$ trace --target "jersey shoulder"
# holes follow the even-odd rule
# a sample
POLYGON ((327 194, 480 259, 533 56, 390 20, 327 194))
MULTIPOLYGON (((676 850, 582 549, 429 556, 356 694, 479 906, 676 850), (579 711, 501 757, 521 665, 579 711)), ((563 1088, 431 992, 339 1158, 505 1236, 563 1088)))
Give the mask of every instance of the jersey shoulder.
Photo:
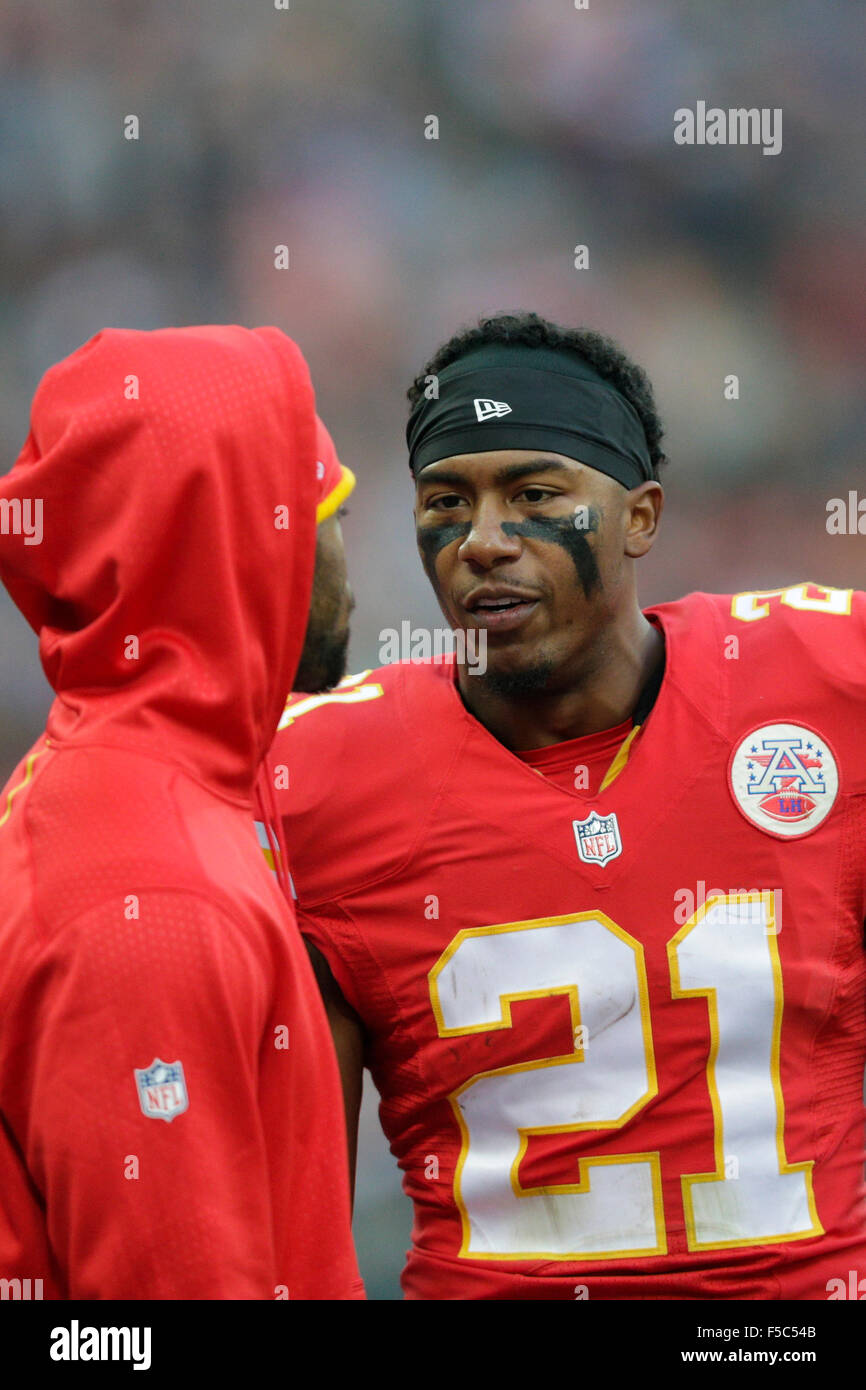
POLYGON ((829 681, 838 694, 856 694, 861 700, 866 682, 866 593, 853 589, 843 589, 806 581, 782 588, 729 594, 694 593, 651 610, 664 618, 664 626, 675 637, 698 638, 715 649, 722 660, 772 660, 774 654, 787 663, 792 677, 795 669, 801 678, 829 681))
POLYGON ((396 663, 345 677, 334 690, 316 695, 294 693, 289 697, 266 763, 283 829, 295 890, 302 905, 329 900, 389 874, 408 858, 421 837, 445 769, 434 766, 424 757, 423 728, 432 720, 459 720, 461 707, 453 690, 452 665, 396 663))
POLYGON ((866 747, 860 715, 866 696, 866 593, 806 581, 778 589, 722 595, 696 593, 657 609, 675 654, 679 643, 679 682, 690 691, 715 689, 713 697, 721 731, 734 739, 752 727, 799 724, 828 740, 845 766, 845 785, 852 791, 866 790, 866 747))
POLYGON ((866 683, 866 593, 852 588, 844 589, 807 580, 777 590, 748 592, 724 597, 730 620, 730 633, 740 637, 741 644, 759 654, 778 653, 792 675, 801 668, 804 676, 830 686, 837 696, 862 699, 866 683))

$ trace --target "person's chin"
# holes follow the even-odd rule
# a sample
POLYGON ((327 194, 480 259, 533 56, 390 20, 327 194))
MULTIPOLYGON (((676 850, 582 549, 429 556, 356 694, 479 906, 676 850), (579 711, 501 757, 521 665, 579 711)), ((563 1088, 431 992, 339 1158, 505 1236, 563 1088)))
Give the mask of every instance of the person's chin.
POLYGON ((547 689, 555 670, 555 663, 552 658, 540 654, 534 658, 528 658, 524 653, 522 658, 511 662, 502 660, 488 663, 485 673, 480 678, 490 692, 505 696, 517 697, 542 693, 547 689))
POLYGON ((295 678, 294 689, 307 694, 318 694, 327 692, 337 686, 347 673, 347 658, 349 639, 349 632, 347 628, 342 634, 326 637, 319 642, 315 656, 312 660, 302 659, 295 678))

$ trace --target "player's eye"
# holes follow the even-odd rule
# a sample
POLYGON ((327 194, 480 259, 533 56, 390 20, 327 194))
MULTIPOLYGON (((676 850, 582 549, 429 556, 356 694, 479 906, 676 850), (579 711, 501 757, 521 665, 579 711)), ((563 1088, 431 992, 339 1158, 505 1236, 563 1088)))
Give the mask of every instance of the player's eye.
POLYGON ((452 510, 459 506, 464 504, 464 500, 459 494, 448 494, 433 498, 425 504, 429 510, 452 510))
POLYGON ((337 511, 336 515, 339 520, 342 520, 350 514, 350 509, 346 506, 340 506, 337 511))
POLYGON ((524 498, 532 504, 535 504, 546 501, 559 494, 552 490, 536 486, 532 486, 523 489, 519 496, 524 498))

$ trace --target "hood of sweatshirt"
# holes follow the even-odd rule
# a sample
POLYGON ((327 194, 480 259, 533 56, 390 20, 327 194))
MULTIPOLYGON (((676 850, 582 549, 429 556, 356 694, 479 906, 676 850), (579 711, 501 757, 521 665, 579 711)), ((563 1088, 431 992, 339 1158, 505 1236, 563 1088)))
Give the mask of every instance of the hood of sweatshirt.
POLYGON ((318 495, 316 402, 306 364, 297 346, 276 328, 205 326, 147 332, 106 329, 45 374, 33 399, 30 434, 14 467, 0 482, 0 578, 38 636, 43 669, 56 694, 46 729, 51 743, 113 746, 144 751, 180 764, 201 781, 235 798, 249 798, 258 765, 274 735, 302 650, 312 585, 318 495))

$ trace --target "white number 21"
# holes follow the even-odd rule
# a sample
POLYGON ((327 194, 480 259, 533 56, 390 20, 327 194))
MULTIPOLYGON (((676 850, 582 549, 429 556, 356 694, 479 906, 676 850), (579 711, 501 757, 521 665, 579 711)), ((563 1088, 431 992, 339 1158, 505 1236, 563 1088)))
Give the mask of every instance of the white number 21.
MULTIPOLYGON (((578 1182, 531 1188, 520 1185, 520 1166, 531 1135, 620 1129, 658 1093, 643 946, 602 913, 593 912, 465 930, 457 934, 429 974, 430 993, 440 1037, 511 1028, 511 1005, 514 1000, 564 995, 570 1000, 574 1045, 567 1054, 476 1074, 449 1097, 463 1138, 453 1186, 464 1227, 461 1254, 469 1258, 595 1260, 664 1254, 667 1248, 658 1151, 581 1157, 578 1182)), ((714 1129, 715 1171, 681 1175, 688 1248, 698 1250, 786 1241, 822 1234, 812 1194, 811 1161, 791 1165, 786 1159, 779 1057, 783 995, 771 892, 710 898, 668 944, 673 998, 706 997, 712 1042, 706 1072, 714 1129), (728 1174, 725 1155, 736 1156, 736 1177, 728 1174)))

